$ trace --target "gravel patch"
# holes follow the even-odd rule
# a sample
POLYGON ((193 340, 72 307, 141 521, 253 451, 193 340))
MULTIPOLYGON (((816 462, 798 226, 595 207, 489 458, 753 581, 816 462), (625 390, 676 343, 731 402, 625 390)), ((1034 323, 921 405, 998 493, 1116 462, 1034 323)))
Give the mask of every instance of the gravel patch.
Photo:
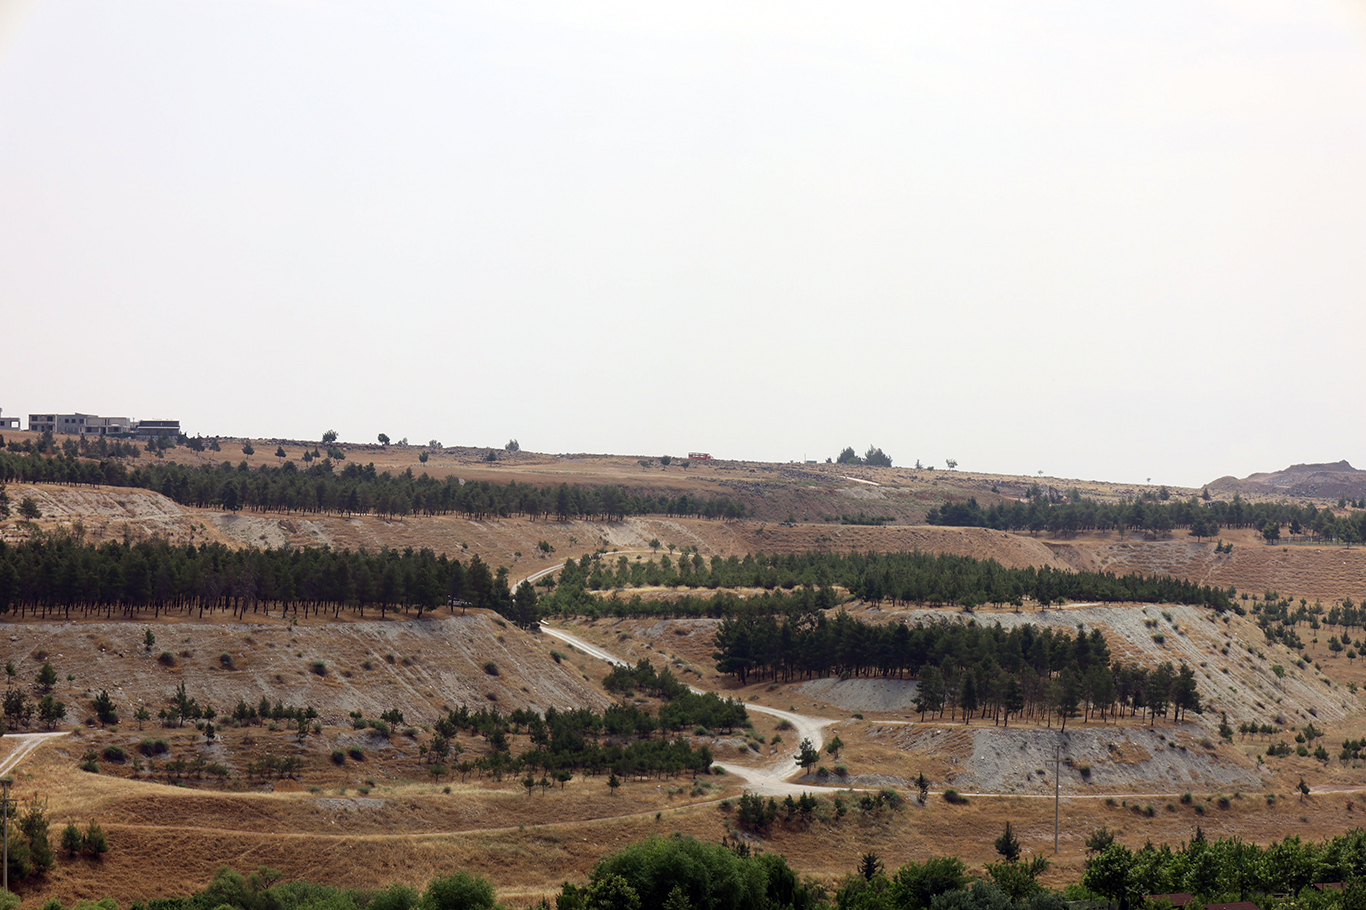
MULTIPOLYGON (((1052 793, 1054 786, 1053 771, 1057 745, 1062 746, 1059 774, 1064 793, 1140 791, 1231 790, 1259 788, 1270 774, 1239 754, 1207 748, 1201 742, 1210 742, 1202 727, 1193 723, 1155 728, 1073 728, 1064 733, 1056 730, 957 727, 950 729, 911 725, 896 733, 898 745, 907 750, 959 755, 958 769, 947 783, 968 792, 1052 793)), ((884 735, 898 728, 884 727, 884 735)))
POLYGON ((843 679, 829 677, 806 682, 800 686, 800 691, 809 696, 855 712, 869 711, 904 712, 913 710, 913 705, 918 689, 918 682, 911 680, 902 680, 878 678, 857 678, 843 679))

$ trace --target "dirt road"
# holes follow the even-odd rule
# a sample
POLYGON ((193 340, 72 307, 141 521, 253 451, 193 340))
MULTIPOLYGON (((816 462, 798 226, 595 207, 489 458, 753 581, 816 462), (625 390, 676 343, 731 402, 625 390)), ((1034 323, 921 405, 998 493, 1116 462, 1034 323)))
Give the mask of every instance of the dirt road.
MULTIPOLYGON (((766 767, 754 767, 732 763, 716 763, 723 769, 744 779, 748 790, 763 795, 796 795, 818 789, 836 789, 792 783, 786 779, 797 771, 796 757, 799 751, 795 748, 790 752, 785 752, 766 767)), ((835 720, 808 716, 755 704, 746 704, 747 710, 770 715, 786 721, 795 729, 792 739, 799 744, 808 739, 818 753, 824 743, 823 728, 835 720)), ((572 634, 541 623, 542 632, 568 644, 588 655, 616 666, 631 666, 628 662, 572 634)), ((689 687, 700 695, 704 690, 689 687)))
POLYGON ((44 742, 50 739, 69 735, 64 732, 9 734, 3 737, 0 742, 9 744, 10 750, 3 760, 0 760, 0 777, 4 776, 14 769, 24 757, 44 742))

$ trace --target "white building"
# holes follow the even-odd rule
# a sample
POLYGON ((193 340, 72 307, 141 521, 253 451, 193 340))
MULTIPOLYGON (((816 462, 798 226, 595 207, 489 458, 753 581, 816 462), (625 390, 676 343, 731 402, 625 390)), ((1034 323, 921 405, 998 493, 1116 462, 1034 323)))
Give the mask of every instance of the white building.
POLYGON ((131 433, 132 423, 127 417, 102 417, 86 414, 77 413, 73 414, 29 414, 29 431, 86 436, 99 436, 131 433))

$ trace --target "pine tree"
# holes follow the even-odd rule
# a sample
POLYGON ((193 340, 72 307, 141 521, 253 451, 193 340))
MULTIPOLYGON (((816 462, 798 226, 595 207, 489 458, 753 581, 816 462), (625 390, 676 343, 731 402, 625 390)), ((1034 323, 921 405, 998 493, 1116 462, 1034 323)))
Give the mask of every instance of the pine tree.
POLYGON ((18 817, 17 824, 27 844, 34 874, 43 874, 53 867, 55 861, 49 834, 49 822, 46 812, 46 804, 38 801, 35 797, 18 817))
POLYGON ((1009 862, 1016 862, 1019 858, 1021 851, 1021 846, 1019 840, 1013 833, 1011 823, 1007 821, 1004 831, 995 841, 995 848, 999 855, 1009 862))
POLYGON ((61 847, 70 856, 74 856, 84 848, 84 838, 81 832, 74 822, 69 822, 63 830, 61 838, 61 847))

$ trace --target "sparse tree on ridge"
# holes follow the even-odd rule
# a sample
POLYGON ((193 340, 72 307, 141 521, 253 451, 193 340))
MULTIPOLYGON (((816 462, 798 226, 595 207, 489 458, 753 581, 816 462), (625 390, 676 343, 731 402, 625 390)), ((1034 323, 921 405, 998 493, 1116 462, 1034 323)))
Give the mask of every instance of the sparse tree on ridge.
POLYGON ((873 466, 891 467, 893 463, 891 458, 884 453, 881 449, 870 445, 862 460, 863 464, 873 466))
POLYGON ((322 434, 321 441, 324 445, 330 445, 338 440, 338 432, 333 429, 329 429, 322 434))
POLYGON ((379 443, 384 447, 388 446, 390 442, 390 438, 387 434, 383 433, 379 433, 377 438, 379 443))

